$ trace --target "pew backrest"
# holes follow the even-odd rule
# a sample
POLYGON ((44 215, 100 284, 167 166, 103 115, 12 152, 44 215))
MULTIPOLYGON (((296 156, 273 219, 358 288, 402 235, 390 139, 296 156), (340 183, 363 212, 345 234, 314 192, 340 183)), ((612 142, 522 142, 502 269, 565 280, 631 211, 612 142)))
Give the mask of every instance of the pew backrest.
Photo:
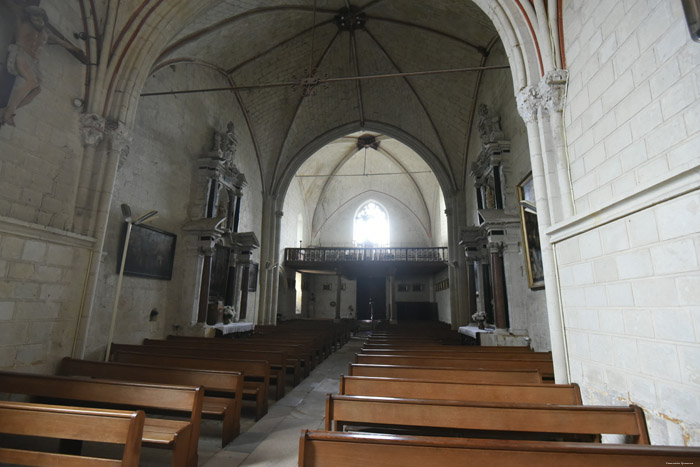
POLYGON ((522 384, 516 385, 463 383, 414 379, 349 376, 341 375, 340 380, 339 394, 343 395, 445 400, 514 403, 529 403, 575 405, 583 405, 578 384, 522 384))
MULTIPOLYGON (((1 371, 0 376, 0 392, 46 398, 53 400, 77 401, 101 404, 117 405, 131 408, 147 410, 151 409, 183 412, 189 415, 189 439, 183 448, 182 455, 186 455, 189 465, 196 465, 197 457, 197 448, 201 422, 204 390, 199 387, 153 384, 108 380, 85 379, 1 371)), ((144 424, 149 425, 148 418, 144 424)))
POLYGON ((122 459, 97 459, 90 457, 7 447, 0 447, 0 463, 23 465, 63 465, 67 462, 76 467, 91 466, 98 462, 105 466, 138 467, 145 416, 143 411, 123 411, 103 409, 94 409, 16 402, 1 401, 0 406, 0 433, 6 434, 31 436, 43 438, 65 439, 123 445, 122 459))
POLYGON ((348 433, 302 430, 299 447, 298 467, 355 467, 365 465, 399 465, 403 467, 424 467, 430 465, 456 466, 461 465, 496 465, 503 467, 537 466, 542 467, 656 467, 660 465, 688 465, 700 463, 700 448, 669 446, 624 445, 558 442, 423 437, 364 433, 348 433))
POLYGON ((448 381, 468 383, 501 383, 510 384, 531 383, 535 384, 542 383, 542 377, 538 370, 502 370, 480 369, 468 369, 412 366, 361 364, 349 364, 348 375, 353 376, 366 376, 415 379, 425 379, 439 381, 448 381))
POLYGON ((539 370, 544 378, 553 379, 554 375, 553 361, 544 361, 510 358, 466 358, 425 356, 379 355, 355 354, 355 363, 368 364, 382 364, 391 365, 448 367, 454 368, 471 369, 532 369, 539 370))
POLYGON ((512 436, 523 439, 534 437, 539 440, 560 439, 578 440, 583 439, 600 440, 600 434, 626 435, 636 444, 650 444, 643 411, 637 406, 622 407, 614 406, 584 406, 533 404, 499 404, 471 402, 333 395, 327 395, 326 417, 326 430, 341 431, 344 425, 379 426, 390 428, 418 427, 418 431, 436 429, 459 430, 488 433, 487 438, 496 433, 499 437, 512 436))

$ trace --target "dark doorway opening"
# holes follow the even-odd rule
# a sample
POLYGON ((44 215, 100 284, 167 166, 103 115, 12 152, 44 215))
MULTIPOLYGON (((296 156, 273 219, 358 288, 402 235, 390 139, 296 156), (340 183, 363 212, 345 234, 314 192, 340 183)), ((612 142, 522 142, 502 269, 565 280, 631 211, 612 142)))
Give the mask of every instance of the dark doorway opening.
POLYGON ((397 302, 397 321, 429 321, 438 322, 439 320, 437 303, 429 302, 397 302))
POLYGON ((362 320, 386 320, 386 281, 385 277, 358 277, 357 282, 357 319, 362 320), (370 310, 370 298, 372 302, 372 306, 370 310))

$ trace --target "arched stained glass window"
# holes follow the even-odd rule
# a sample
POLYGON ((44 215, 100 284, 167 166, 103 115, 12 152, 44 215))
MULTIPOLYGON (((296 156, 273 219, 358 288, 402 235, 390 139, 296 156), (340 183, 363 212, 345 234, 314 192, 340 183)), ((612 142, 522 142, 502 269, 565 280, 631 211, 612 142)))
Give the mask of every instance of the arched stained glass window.
POLYGON ((369 201, 358 210, 355 216, 354 223, 353 241, 356 246, 368 248, 389 246, 389 222, 387 213, 385 209, 377 203, 373 201, 369 201))

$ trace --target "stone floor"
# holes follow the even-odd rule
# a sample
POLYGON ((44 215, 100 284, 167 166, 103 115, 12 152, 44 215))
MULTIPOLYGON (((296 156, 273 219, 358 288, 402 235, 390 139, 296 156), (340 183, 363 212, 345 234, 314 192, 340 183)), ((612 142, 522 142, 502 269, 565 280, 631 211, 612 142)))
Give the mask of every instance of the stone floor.
POLYGON ((269 407, 269 413, 255 424, 249 416, 242 423, 243 433, 225 447, 221 449, 219 434, 220 426, 214 421, 207 421, 203 424, 199 450, 201 467, 297 467, 299 438, 301 429, 323 429, 325 421, 325 394, 338 392, 339 376, 347 372, 347 367, 361 347, 363 340, 353 338, 350 342, 334 353, 317 367, 297 386, 293 388, 289 387, 286 396, 269 407))

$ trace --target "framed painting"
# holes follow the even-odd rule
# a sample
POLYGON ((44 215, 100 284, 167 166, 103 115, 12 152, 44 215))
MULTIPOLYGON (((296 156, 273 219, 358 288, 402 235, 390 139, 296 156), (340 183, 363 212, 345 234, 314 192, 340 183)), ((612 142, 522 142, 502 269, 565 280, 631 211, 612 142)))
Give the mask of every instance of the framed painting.
MULTIPOLYGON (((156 228, 144 225, 133 225, 127 252, 124 270, 124 275, 137 276, 154 279, 171 280, 174 262, 176 242, 176 235, 156 228)), ((117 266, 117 273, 120 272, 122 251, 119 251, 117 266)), ((122 250, 127 228, 124 222, 122 237, 122 250)))
POLYGON ((532 175, 531 172, 518 186, 518 191, 522 232, 525 256, 525 260, 528 277, 528 284, 531 289, 538 289, 544 287, 544 277, 539 233, 532 175))

